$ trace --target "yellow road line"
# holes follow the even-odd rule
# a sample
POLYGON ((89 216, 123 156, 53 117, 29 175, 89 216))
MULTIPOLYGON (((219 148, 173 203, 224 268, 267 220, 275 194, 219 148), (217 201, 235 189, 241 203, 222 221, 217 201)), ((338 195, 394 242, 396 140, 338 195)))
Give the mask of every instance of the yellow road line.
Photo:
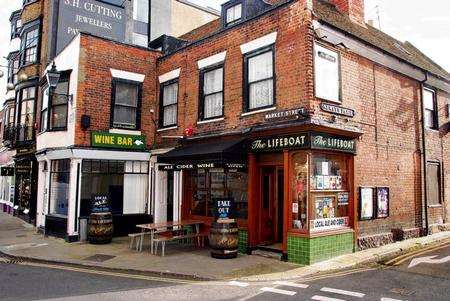
POLYGON ((376 268, 357 268, 359 269, 354 269, 352 270, 334 273, 330 274, 314 276, 309 277, 302 279, 303 281, 308 282, 323 279, 337 277, 339 277, 354 274, 369 271, 378 269, 376 268))
POLYGON ((390 260, 384 264, 388 265, 395 265, 395 266, 399 265, 405 261, 415 256, 441 249, 447 247, 450 242, 446 241, 441 244, 437 246, 435 245, 424 248, 411 252, 402 255, 390 260))
POLYGON ((184 284, 192 284, 197 283, 194 281, 173 279, 167 278, 141 275, 129 274, 117 272, 113 272, 97 270, 60 265, 47 264, 28 262, 22 262, 17 264, 38 267, 42 267, 54 269, 70 271, 84 273, 99 275, 117 277, 127 278, 139 280, 154 281, 173 283, 184 284))

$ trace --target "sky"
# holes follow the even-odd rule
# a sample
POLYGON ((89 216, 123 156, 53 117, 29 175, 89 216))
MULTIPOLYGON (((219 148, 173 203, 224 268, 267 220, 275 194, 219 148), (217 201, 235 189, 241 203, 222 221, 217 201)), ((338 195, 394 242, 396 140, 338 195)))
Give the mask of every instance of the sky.
MULTIPOLYGON (((450 0, 365 0, 366 19, 372 19, 376 21, 375 26, 401 41, 409 41, 446 70, 450 72, 450 0)), ((9 17, 11 12, 21 7, 22 0, 0 0, 0 65, 5 66, 7 63, 4 57, 8 55, 8 50, 10 30, 9 17)), ((226 2, 226 0, 189 0, 204 6, 208 6, 216 9, 220 9, 220 4, 226 2)), ((6 91, 6 75, 7 69, 2 67, 0 68, 5 74, 0 80, 0 100, 3 100, 3 96, 6 91)))

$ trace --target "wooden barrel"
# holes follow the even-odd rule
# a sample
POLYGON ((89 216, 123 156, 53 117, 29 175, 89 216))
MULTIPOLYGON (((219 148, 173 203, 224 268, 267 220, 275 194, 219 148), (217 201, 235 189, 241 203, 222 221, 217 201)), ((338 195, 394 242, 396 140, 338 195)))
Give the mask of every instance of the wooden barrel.
POLYGON ((88 239, 91 244, 106 244, 112 242, 113 232, 113 219, 111 213, 93 213, 89 215, 88 224, 88 239))
POLYGON ((210 231, 209 240, 209 244, 211 248, 211 256, 214 258, 224 259, 233 258, 237 258, 238 248, 238 228, 237 223, 233 220, 234 221, 220 222, 213 222, 210 231))

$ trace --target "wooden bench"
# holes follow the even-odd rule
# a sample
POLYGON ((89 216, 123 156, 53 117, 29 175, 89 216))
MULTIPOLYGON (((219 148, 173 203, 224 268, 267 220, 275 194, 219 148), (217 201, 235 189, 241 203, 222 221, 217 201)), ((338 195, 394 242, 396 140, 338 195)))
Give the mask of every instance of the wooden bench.
POLYGON ((187 239, 197 238, 201 239, 199 241, 200 247, 204 247, 204 238, 208 236, 208 234, 206 233, 189 233, 191 234, 172 236, 164 236, 160 235, 156 236, 153 240, 155 243, 155 254, 157 254, 158 247, 160 242, 161 242, 162 251, 161 255, 165 257, 165 248, 166 242, 173 241, 175 241, 187 239))

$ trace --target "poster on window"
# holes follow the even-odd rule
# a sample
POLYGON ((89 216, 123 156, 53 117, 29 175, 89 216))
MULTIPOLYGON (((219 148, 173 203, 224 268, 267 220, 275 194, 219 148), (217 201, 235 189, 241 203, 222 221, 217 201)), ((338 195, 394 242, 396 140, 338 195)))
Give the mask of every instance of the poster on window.
POLYGON ((385 218, 389 216, 389 188, 387 187, 377 187, 377 207, 377 218, 385 218))
POLYGON ((327 100, 336 101, 340 101, 340 89, 339 66, 339 58, 338 53, 324 47, 318 44, 315 44, 314 49, 315 54, 314 58, 315 76, 315 91, 316 97, 321 98, 327 100))
POLYGON ((369 220, 373 219, 374 215, 374 188, 372 187, 360 187, 360 198, 359 219, 362 220, 369 220))
POLYGON ((335 217, 334 200, 334 197, 317 197, 316 200, 315 205, 316 215, 316 219, 320 219, 333 218, 335 217))

